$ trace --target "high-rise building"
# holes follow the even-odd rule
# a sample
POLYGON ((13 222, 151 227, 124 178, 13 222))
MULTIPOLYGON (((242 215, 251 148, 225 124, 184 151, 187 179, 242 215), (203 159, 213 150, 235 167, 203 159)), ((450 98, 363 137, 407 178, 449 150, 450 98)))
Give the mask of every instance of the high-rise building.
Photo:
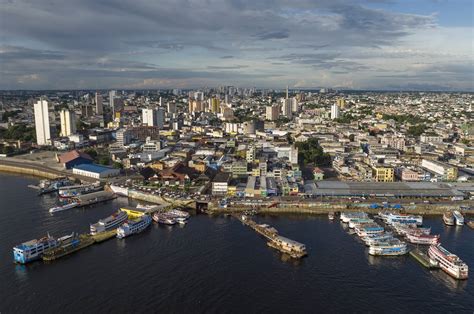
POLYGON ((50 145, 51 143, 50 125, 49 121, 49 117, 48 102, 41 99, 34 104, 35 124, 37 143, 39 146, 46 145, 50 145))
POLYGON ((290 119, 292 118, 292 104, 291 99, 286 99, 283 101, 282 110, 282 115, 290 119))
POLYGON ((114 101, 116 96, 116 92, 115 90, 111 90, 110 92, 109 90, 109 107, 112 108, 114 107, 114 101))
POLYGON ((338 105, 340 109, 344 109, 346 104, 345 99, 343 98, 338 98, 337 101, 337 105, 338 105))
POLYGON ((157 127, 162 128, 163 128, 165 117, 165 112, 164 108, 159 107, 161 108, 154 109, 148 108, 150 109, 143 109, 142 114, 142 122, 144 125, 157 127))
POLYGON ((176 113, 176 103, 172 102, 168 102, 167 105, 167 112, 173 114, 171 113, 176 113))
POLYGON ((337 104, 333 104, 331 107, 331 118, 332 120, 337 119, 340 117, 340 113, 339 106, 337 104))
POLYGON ((72 134, 76 133, 76 121, 74 112, 64 109, 60 111, 60 117, 61 131, 60 136, 65 137, 69 136, 72 134))
POLYGON ((95 110, 97 115, 102 115, 103 113, 103 102, 102 95, 100 93, 96 92, 95 95, 95 106, 96 106, 95 110))
POLYGON ((280 112, 280 106, 275 104, 275 105, 270 106, 266 106, 266 117, 265 115, 266 120, 273 121, 278 120, 280 112))

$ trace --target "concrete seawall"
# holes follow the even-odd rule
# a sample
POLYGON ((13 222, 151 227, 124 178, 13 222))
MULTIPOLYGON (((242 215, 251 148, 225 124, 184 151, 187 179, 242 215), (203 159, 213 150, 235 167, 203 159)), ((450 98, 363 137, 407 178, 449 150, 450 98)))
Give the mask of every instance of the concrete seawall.
POLYGON ((14 173, 17 174, 33 176, 42 178, 53 179, 60 177, 62 176, 57 174, 56 174, 43 170, 41 170, 35 167, 25 167, 21 166, 6 165, 0 164, 0 172, 14 173))

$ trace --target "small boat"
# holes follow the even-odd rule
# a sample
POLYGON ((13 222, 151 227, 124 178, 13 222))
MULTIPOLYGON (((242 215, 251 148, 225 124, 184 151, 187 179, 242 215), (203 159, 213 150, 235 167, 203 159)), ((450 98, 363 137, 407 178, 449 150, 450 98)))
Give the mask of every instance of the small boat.
POLYGON ((329 212, 328 215, 328 219, 330 220, 334 220, 335 216, 334 212, 329 212))
POLYGON ((186 218, 178 217, 177 219, 176 217, 176 222, 179 224, 183 225, 187 224, 187 220, 186 218))
POLYGON ((78 206, 79 204, 76 202, 71 202, 73 203, 64 204, 66 205, 54 207, 49 209, 49 212, 52 213, 66 210, 74 208, 78 206))
POLYGON ((474 229, 474 221, 471 221, 467 222, 467 224, 470 228, 474 229))
POLYGON ((453 213, 453 215, 455 219, 456 225, 460 225, 460 226, 464 225, 464 218, 460 211, 456 210, 453 213))
POLYGON ((443 220, 445 224, 451 226, 455 225, 455 219, 453 213, 450 211, 446 211, 443 215, 443 220))
POLYGON ((428 251, 428 255, 434 260, 437 261, 441 269, 453 277, 457 279, 468 279, 468 265, 461 260, 457 255, 451 253, 439 244, 431 245, 428 251))

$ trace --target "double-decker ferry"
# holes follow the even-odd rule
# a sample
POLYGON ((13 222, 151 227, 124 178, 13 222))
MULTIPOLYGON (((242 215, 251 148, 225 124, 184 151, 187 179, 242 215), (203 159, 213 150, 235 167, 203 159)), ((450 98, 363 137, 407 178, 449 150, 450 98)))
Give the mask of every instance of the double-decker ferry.
POLYGON ((430 245, 439 243, 440 236, 438 235, 417 234, 411 234, 409 233, 405 235, 408 241, 409 242, 415 244, 430 245))
POLYGON ((25 264, 27 263, 41 258, 44 252, 47 250, 58 246, 58 241, 52 237, 48 234, 47 236, 39 239, 34 239, 23 243, 14 247, 13 252, 14 261, 21 264, 25 264))
POLYGON ((340 216, 340 220, 345 223, 348 223, 350 219, 361 218, 367 218, 368 216, 368 214, 363 212, 342 212, 340 216))
POLYGON ((394 256, 403 255, 407 253, 408 253, 408 248, 406 243, 401 241, 397 239, 394 240, 372 244, 369 248, 369 254, 371 255, 390 256, 394 256))
POLYGON ((360 225, 372 223, 374 222, 374 220, 369 218, 354 218, 350 219, 348 224, 349 226, 349 228, 353 228, 358 225, 360 225))
POLYGON ((148 215, 144 215, 139 218, 139 219, 132 221, 125 222, 123 225, 118 228, 117 229, 117 238, 121 239, 133 234, 139 233, 146 229, 151 224, 152 220, 152 218, 148 215))
POLYGON ((431 232, 431 227, 417 227, 416 225, 412 225, 394 224, 393 227, 398 234, 403 235, 411 234, 416 235, 429 235, 431 232))
POLYGON ((455 225, 455 218, 452 212, 450 211, 446 211, 443 215, 443 220, 445 224, 451 226, 455 225))
POLYGON ((382 234, 372 236, 364 237, 362 239, 365 243, 368 246, 373 245, 377 243, 386 242, 395 239, 392 233, 387 232, 382 234))
POLYGON ((96 235, 96 234, 118 228, 121 225, 128 219, 128 216, 126 212, 119 210, 110 216, 104 219, 99 220, 97 223, 90 225, 90 231, 91 235, 96 235))
POLYGON ((453 277, 457 279, 468 279, 468 265, 461 260, 457 255, 451 253, 439 244, 435 245, 431 245, 428 251, 429 257, 437 262, 441 269, 453 277))
POLYGON ((166 213, 154 213, 152 217, 155 222, 162 224, 170 225, 174 225, 178 222, 177 221, 175 216, 169 215, 166 213))
POLYGON ((460 225, 460 226, 464 225, 464 218, 460 211, 456 210, 454 212, 453 210, 453 215, 455 219, 456 225, 460 225))
POLYGON ((419 226, 423 224, 423 217, 418 215, 400 214, 389 213, 389 214, 385 216, 385 219, 384 219, 386 223, 392 225, 396 223, 403 224, 414 224, 419 226))
POLYGON ((385 232, 385 229, 382 227, 376 224, 369 224, 371 225, 367 225, 357 226, 356 225, 355 230, 358 236, 362 238, 362 237, 373 236, 371 235, 381 234, 385 232))

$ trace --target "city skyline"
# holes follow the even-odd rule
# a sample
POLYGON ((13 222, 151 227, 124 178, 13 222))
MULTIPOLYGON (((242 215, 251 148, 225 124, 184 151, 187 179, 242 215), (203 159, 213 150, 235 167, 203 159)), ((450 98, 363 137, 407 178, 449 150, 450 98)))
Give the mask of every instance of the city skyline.
POLYGON ((297 89, 325 87, 344 89, 474 91, 472 2, 461 0, 453 2, 424 0, 407 2, 401 1, 290 1, 278 0, 253 2, 244 0, 212 1, 142 1, 128 4, 124 1, 95 2, 91 1, 69 4, 40 1, 30 4, 25 1, 3 1, 0 13, 0 89, 141 89, 192 88, 223 85, 252 86, 259 88, 282 88, 286 85, 297 89))

